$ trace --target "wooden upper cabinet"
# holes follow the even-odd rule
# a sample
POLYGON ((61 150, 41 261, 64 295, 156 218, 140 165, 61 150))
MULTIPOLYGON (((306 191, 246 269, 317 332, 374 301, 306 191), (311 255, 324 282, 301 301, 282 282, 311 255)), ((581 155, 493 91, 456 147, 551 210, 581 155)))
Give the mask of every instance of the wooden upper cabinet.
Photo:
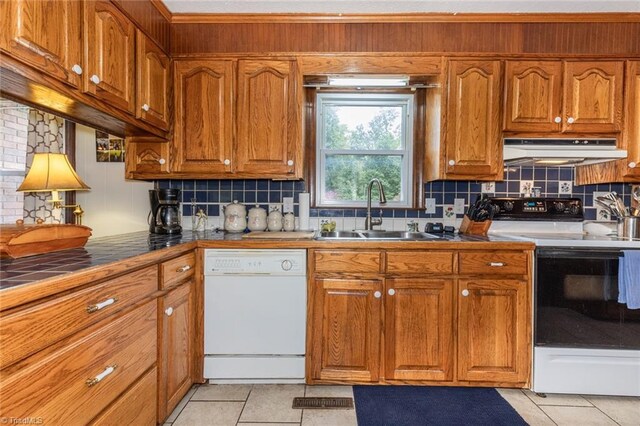
POLYGON ((528 381, 530 366, 531 337, 529 325, 530 314, 526 281, 503 279, 458 279, 458 357, 457 378, 462 381, 478 381, 498 383, 524 383, 528 381))
POLYGON ((110 105, 132 113, 134 112, 135 78, 135 26, 116 6, 109 1, 99 0, 86 0, 84 4, 84 42, 85 50, 84 90, 102 100, 110 105))
POLYGON ((561 61, 507 61, 505 70, 506 86, 505 119, 504 130, 522 132, 548 132, 559 131, 562 127, 562 89, 561 85, 562 65, 561 61))
POLYGON ((472 178, 480 180, 492 180, 501 178, 503 169, 500 120, 501 61, 485 61, 453 60, 449 62, 448 87, 448 99, 444 141, 446 154, 444 160, 444 167, 446 178, 472 178))
POLYGON ((308 328, 310 334, 311 348, 307 361, 311 379, 322 380, 350 380, 364 382, 377 382, 379 374, 381 302, 382 280, 316 278, 311 284, 314 287, 311 294, 312 314, 308 328))
POLYGON ((605 133, 619 132, 622 127, 624 65, 622 61, 599 62, 579 61, 566 61, 565 65, 564 80, 564 111, 565 115, 563 123, 565 131, 605 133))
POLYGON ((386 280, 385 311, 385 380, 426 380, 449 381, 453 379, 454 352, 453 331, 453 300, 454 282, 450 279, 396 278, 386 280))
POLYGON ((81 36, 82 32, 81 13, 82 3, 77 1, 41 0, 5 0, 0 3, 0 10, 2 17, 0 47, 17 59, 37 68, 51 76, 75 87, 79 87, 81 83, 82 67, 82 51, 81 36))
POLYGON ((157 137, 136 136, 134 137, 127 137, 125 140, 126 147, 125 164, 125 177, 129 179, 165 178, 170 171, 169 167, 170 143, 157 137))
POLYGON ((236 151, 237 155, 235 169, 239 173, 247 175, 293 178, 302 178, 302 144, 300 118, 295 61, 282 60, 238 60, 238 94, 236 151))
POLYGON ((136 42, 136 117, 141 119, 164 130, 168 130, 169 119, 170 83, 170 59, 160 48, 141 31, 137 29, 136 42))
POLYGON ((625 166, 620 168, 625 181, 640 182, 640 61, 632 61, 627 63, 627 75, 626 90, 627 96, 626 100, 625 121, 623 140, 628 153, 627 159, 624 160, 625 166))
POLYGON ((189 60, 175 62, 174 73, 174 91, 175 113, 174 144, 176 155, 173 171, 211 176, 216 174, 220 175, 231 172, 233 160, 232 154, 233 140, 233 77, 234 65, 232 60, 189 60))

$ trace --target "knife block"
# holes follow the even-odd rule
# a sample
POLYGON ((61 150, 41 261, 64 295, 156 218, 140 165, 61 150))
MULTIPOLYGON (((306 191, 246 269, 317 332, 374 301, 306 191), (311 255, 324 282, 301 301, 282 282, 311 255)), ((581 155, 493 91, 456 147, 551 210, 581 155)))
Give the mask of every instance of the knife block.
POLYGON ((459 229, 460 234, 477 235, 486 236, 490 227, 492 222, 491 220, 487 220, 483 222, 475 222, 470 219, 467 215, 465 215, 459 229))

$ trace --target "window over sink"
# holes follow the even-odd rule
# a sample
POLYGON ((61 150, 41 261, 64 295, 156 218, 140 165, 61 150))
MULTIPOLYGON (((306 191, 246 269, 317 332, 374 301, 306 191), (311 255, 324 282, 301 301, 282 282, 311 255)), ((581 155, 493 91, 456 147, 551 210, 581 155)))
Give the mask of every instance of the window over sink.
POLYGON ((405 93, 327 93, 317 92, 316 100, 316 205, 322 207, 364 207, 366 203, 366 185, 373 178, 379 178, 383 184, 387 199, 386 207, 408 208, 412 206, 413 168, 413 141, 414 95, 405 93))

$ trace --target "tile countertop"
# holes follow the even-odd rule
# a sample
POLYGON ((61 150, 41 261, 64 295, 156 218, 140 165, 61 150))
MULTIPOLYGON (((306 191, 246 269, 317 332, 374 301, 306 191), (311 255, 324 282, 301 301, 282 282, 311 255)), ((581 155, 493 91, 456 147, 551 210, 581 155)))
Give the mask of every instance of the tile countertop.
POLYGON ((214 231, 196 232, 186 231, 179 235, 168 235, 150 234, 144 231, 114 236, 90 239, 83 248, 73 249, 16 259, 4 258, 0 259, 0 291, 23 286, 27 284, 55 279, 59 279, 63 275, 93 270, 106 265, 188 243, 198 242, 198 247, 211 248, 268 248, 276 246, 280 248, 288 247, 293 248, 357 248, 374 245, 397 249, 402 248, 412 249, 429 247, 448 248, 462 243, 469 248, 479 248, 478 243, 484 248, 487 243, 501 244, 501 249, 506 242, 515 249, 532 249, 534 245, 505 235, 475 236, 455 235, 443 240, 420 242, 376 241, 319 241, 306 239, 284 240, 250 240, 242 239, 242 234, 229 234, 214 231))

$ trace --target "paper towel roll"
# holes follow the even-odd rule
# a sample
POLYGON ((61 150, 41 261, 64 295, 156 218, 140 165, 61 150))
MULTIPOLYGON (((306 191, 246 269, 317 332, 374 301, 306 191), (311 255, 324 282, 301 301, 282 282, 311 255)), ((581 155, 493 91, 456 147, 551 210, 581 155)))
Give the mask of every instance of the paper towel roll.
POLYGON ((310 228, 309 214, 310 202, 310 193, 299 193, 299 230, 309 230, 310 228))

